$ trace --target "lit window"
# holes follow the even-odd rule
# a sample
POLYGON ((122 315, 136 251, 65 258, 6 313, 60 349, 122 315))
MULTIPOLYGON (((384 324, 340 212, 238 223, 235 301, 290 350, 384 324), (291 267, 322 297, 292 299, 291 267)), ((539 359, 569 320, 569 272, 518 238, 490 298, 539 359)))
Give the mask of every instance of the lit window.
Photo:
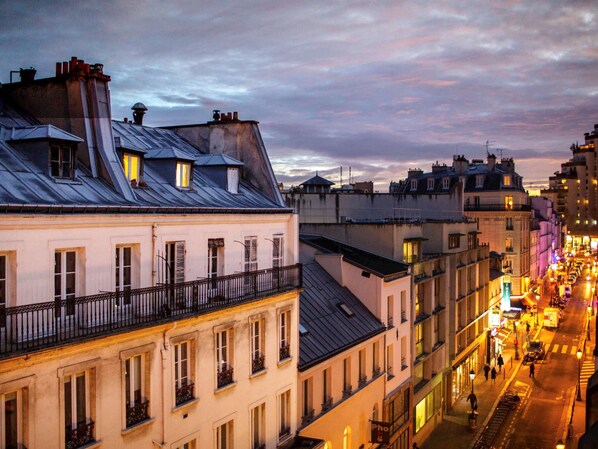
POLYGON ((66 146, 52 145, 50 149, 50 174, 52 177, 70 179, 74 178, 74 152, 73 148, 66 146))
POLYGON ((452 233, 454 234, 449 234, 448 243, 448 248, 451 249, 459 248, 460 244, 460 239, 461 235, 458 233, 452 233))
POLYGON ((140 181, 140 157, 129 153, 123 153, 123 162, 124 172, 126 177, 128 181, 140 181))
POLYGON ((177 162, 176 171, 176 186, 180 188, 189 188, 190 184, 191 163, 177 162))
POLYGON ((504 175, 503 178, 503 186, 511 186, 511 176, 509 175, 504 175))
POLYGON ((507 252, 512 252, 514 251, 513 244, 513 238, 509 237, 510 238, 506 238, 505 243, 505 248, 507 252))
POLYGON ((505 196, 505 209, 510 210, 514 209, 513 208, 513 197, 511 196, 505 196))

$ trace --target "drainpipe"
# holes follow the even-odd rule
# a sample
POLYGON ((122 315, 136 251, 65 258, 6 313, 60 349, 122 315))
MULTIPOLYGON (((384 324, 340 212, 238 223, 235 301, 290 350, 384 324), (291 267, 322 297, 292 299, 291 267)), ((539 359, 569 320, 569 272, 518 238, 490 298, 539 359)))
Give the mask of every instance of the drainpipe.
POLYGON ((151 254, 152 258, 151 264, 152 268, 152 286, 156 286, 156 278, 157 274, 156 267, 156 252, 157 230, 158 226, 155 222, 153 225, 152 223, 152 250, 151 254))
POLYGON ((162 347, 160 351, 161 357, 162 374, 161 379, 162 401, 162 434, 161 438, 162 442, 158 442, 152 439, 153 444, 161 448, 167 448, 167 423, 170 418, 170 414, 167 403, 168 395, 167 390, 171 391, 166 381, 168 371, 168 355, 170 347, 168 340, 168 334, 174 330, 177 326, 177 322, 174 322, 170 328, 163 331, 163 338, 162 347))

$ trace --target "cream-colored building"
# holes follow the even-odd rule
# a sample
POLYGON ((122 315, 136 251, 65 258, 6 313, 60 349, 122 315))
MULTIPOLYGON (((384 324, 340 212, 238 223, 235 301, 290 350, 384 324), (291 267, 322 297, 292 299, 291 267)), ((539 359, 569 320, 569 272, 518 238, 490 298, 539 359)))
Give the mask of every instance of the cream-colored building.
POLYGON ((256 123, 216 114, 212 122, 187 128, 201 132, 202 139, 183 138, 176 131, 143 126, 144 105, 135 104, 135 122, 110 122, 109 78, 100 64, 89 65, 75 58, 58 66, 55 77, 37 80, 28 79, 2 87, 0 106, 0 383, 0 447, 53 448, 120 448, 217 449, 274 447, 292 442, 297 428, 298 298, 302 283, 301 267, 298 263, 298 219, 282 202, 256 123))

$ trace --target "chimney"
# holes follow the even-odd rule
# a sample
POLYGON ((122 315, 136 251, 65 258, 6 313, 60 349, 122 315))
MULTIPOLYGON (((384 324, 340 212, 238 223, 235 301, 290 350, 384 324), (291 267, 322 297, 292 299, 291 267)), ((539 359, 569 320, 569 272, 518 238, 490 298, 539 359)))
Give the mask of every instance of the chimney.
POLYGON ((140 125, 140 127, 143 123, 143 118, 147 110, 147 107, 142 103, 138 102, 131 108, 134 112, 133 111, 133 116, 134 124, 136 125, 140 125))
POLYGON ((34 81, 35 77, 36 71, 37 70, 32 67, 28 68, 30 69, 25 69, 21 68, 19 72, 20 74, 20 80, 22 83, 26 83, 34 81))
POLYGON ((469 162, 465 157, 464 155, 454 155, 453 158, 453 167, 457 175, 458 174, 464 174, 467 170, 469 162))
POLYGON ((488 153, 487 156, 487 163, 488 169, 489 171, 493 171, 495 167, 496 161, 496 157, 494 154, 488 153))

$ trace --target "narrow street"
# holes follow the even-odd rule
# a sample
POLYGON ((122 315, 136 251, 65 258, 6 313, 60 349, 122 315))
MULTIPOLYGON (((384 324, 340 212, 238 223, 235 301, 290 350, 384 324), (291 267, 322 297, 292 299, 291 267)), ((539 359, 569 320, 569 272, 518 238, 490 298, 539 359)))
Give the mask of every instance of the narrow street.
MULTIPOLYGON (((591 295, 591 287, 595 280, 587 281, 584 274, 574 286, 571 299, 563 312, 563 319, 558 330, 554 331, 542 327, 536 336, 531 330, 530 338, 545 341, 546 357, 536 363, 535 379, 530 378, 529 364, 522 365, 509 388, 518 392, 522 399, 519 407, 512 413, 495 446, 498 449, 553 449, 557 440, 567 431, 571 415, 571 409, 575 413, 578 374, 585 361, 591 363, 591 343, 584 344, 586 336, 587 312, 587 300, 591 295), (580 347, 582 351, 582 360, 578 361, 576 354, 580 347)), ((585 430, 572 428, 572 437, 578 437, 585 430)), ((584 369, 584 382, 589 376, 584 369)))

